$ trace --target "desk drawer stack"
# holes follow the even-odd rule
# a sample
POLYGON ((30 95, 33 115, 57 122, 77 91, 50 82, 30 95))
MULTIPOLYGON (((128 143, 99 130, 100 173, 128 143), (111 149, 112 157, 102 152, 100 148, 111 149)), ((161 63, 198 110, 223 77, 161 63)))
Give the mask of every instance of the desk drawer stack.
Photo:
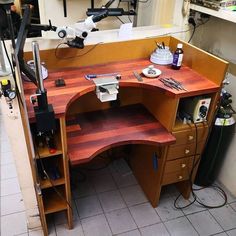
POLYGON ((183 127, 183 129, 176 128, 172 133, 176 139, 176 143, 168 147, 162 182, 162 185, 165 185, 187 180, 188 180, 191 174, 192 168, 197 169, 195 167, 198 163, 199 156, 203 150, 208 131, 208 127, 206 123, 201 123, 197 125, 188 125, 183 127))

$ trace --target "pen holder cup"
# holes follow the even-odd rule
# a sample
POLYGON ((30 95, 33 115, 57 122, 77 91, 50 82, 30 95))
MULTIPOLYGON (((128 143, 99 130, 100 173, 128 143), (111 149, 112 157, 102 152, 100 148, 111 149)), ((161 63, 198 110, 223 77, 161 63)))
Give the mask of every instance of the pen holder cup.
POLYGON ((167 65, 172 63, 173 61, 173 56, 171 52, 170 51, 168 46, 167 45, 164 49, 158 48, 151 54, 150 61, 155 64, 162 65, 167 65))

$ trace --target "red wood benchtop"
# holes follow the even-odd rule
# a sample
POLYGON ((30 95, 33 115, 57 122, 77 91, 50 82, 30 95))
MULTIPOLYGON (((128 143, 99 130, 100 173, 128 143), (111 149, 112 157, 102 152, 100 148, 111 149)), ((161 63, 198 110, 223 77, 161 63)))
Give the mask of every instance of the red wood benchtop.
POLYGON ((175 137, 168 132, 146 109, 145 107, 140 104, 131 105, 117 108, 112 108, 107 110, 103 110, 78 114, 74 120, 70 120, 67 125, 67 131, 68 153, 71 164, 74 165, 87 162, 100 153, 112 147, 128 144, 145 144, 161 146, 173 144, 175 141, 175 137))
MULTIPOLYGON (((178 91, 164 86, 157 78, 153 79, 143 77, 143 81, 139 83, 133 74, 133 70, 141 73, 144 68, 151 64, 148 59, 139 59, 137 60, 133 60, 111 63, 99 65, 76 68, 56 70, 50 72, 49 77, 45 80, 44 84, 48 94, 48 102, 53 105, 55 113, 57 117, 65 116, 66 111, 71 102, 84 94, 95 90, 95 86, 93 82, 85 79, 83 75, 90 74, 100 74, 117 72, 121 74, 122 78, 119 83, 120 87, 140 87, 149 89, 160 90, 170 96, 177 97, 175 98, 182 97, 193 96, 208 93, 215 92, 218 90, 219 86, 209 80, 188 67, 183 65, 180 70, 174 70, 167 66, 163 66, 155 65, 156 68, 160 69, 162 73, 159 78, 171 77, 181 82, 188 91, 178 91), (64 78, 66 85, 65 87, 55 87, 55 80, 59 78, 64 78)), ((29 117, 30 119, 34 118, 33 106, 29 100, 30 95, 35 94, 36 87, 33 83, 25 82, 24 85, 24 89, 29 117)))

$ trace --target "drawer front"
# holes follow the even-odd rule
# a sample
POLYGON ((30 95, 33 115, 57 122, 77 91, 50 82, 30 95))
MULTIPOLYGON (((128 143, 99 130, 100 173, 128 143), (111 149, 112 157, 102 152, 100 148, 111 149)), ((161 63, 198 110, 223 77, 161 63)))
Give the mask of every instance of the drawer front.
MULTIPOLYGON (((192 157, 183 158, 175 160, 169 161, 167 161, 165 167, 163 176, 162 185, 165 185, 178 182, 189 179, 189 178, 193 165, 194 156, 190 156, 192 157)), ((196 162, 196 158, 198 158, 197 156, 195 159, 196 162)))
MULTIPOLYGON (((174 145, 186 144, 196 142, 196 132, 195 128, 190 128, 189 130, 185 130, 177 131, 172 132, 176 139, 176 143, 174 145)), ((206 127, 198 127, 197 132, 198 142, 201 141, 205 140, 207 136, 208 132, 208 128, 206 127)))
POLYGON ((205 143, 205 141, 202 141, 197 143, 197 152, 196 149, 196 144, 194 143, 178 145, 170 145, 168 149, 167 156, 167 160, 172 160, 176 159, 193 155, 197 154, 201 154, 202 151, 204 147, 205 143), (196 150, 196 154, 195 152, 196 150))

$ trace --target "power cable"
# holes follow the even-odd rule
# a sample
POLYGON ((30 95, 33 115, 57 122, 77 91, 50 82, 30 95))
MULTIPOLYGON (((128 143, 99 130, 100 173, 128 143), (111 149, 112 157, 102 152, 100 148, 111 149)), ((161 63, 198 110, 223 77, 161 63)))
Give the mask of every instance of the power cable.
MULTIPOLYGON (((193 177, 193 173, 198 164, 200 160, 200 156, 196 162, 195 161, 197 153, 198 145, 197 146, 198 136, 198 132, 197 125, 193 122, 195 129, 196 136, 195 145, 195 149, 193 162, 193 166, 190 173, 189 178, 189 182, 193 199, 193 200, 188 203, 187 205, 183 206, 178 206, 177 203, 181 195, 180 193, 176 198, 174 202, 174 206, 175 208, 180 210, 184 209, 188 207, 196 202, 201 206, 207 209, 211 209, 218 208, 222 207, 227 204, 227 196, 223 189, 218 186, 214 184, 210 186, 206 187, 202 187, 198 189, 195 189, 191 186, 193 186, 192 177, 193 177), (212 188, 216 190, 222 197, 224 201, 223 202, 222 204, 216 205, 210 205, 203 203, 203 201, 199 198, 195 192, 195 191, 199 191, 207 188, 212 188)), ((220 140, 222 137, 222 133, 220 136, 220 140)), ((217 151, 218 152, 219 148, 217 151)), ((215 155, 216 157, 216 152, 215 155)))
POLYGON ((59 57, 57 53, 59 48, 60 48, 60 46, 64 44, 67 45, 69 44, 65 43, 62 43, 58 44, 54 52, 56 58, 62 60, 72 59, 74 58, 81 57, 87 54, 96 48, 98 45, 103 43, 104 42, 100 42, 96 44, 91 48, 89 49, 85 52, 81 54, 78 54, 74 56, 66 57, 59 57))

